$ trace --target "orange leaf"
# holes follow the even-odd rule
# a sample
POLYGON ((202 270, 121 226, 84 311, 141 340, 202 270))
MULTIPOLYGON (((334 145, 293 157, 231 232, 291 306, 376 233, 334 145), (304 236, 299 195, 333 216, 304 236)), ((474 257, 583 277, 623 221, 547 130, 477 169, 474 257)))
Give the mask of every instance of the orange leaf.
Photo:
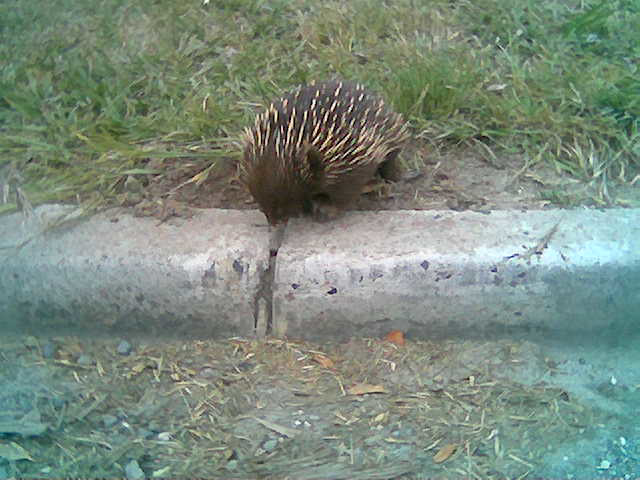
POLYGON ((385 389, 382 385, 378 385, 366 384, 359 383, 351 386, 347 391, 348 394, 355 395, 361 395, 369 393, 387 393, 385 389))
POLYGON ((455 452, 457 448, 457 444, 447 444, 442 447, 439 450, 434 456, 433 459, 435 463, 441 463, 447 460, 455 452))
POLYGON ((404 335, 403 331, 399 330, 394 330, 390 332, 384 337, 384 340, 388 341, 395 344, 399 346, 403 346, 405 342, 404 335))
POLYGON ((316 354, 313 356, 313 360, 320 364, 323 367, 328 368, 332 368, 334 365, 333 361, 328 357, 324 355, 320 354, 316 354))

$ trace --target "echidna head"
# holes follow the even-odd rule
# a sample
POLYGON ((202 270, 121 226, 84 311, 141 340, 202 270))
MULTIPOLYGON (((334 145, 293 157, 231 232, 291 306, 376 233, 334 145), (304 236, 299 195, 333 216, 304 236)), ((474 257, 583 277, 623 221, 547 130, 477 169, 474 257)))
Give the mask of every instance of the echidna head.
POLYGON ((300 169, 304 161, 298 158, 285 159, 267 151, 261 158, 253 158, 245 160, 245 169, 242 176, 245 184, 270 224, 275 225, 285 222, 290 218, 311 212, 311 193, 308 182, 303 181, 300 169))

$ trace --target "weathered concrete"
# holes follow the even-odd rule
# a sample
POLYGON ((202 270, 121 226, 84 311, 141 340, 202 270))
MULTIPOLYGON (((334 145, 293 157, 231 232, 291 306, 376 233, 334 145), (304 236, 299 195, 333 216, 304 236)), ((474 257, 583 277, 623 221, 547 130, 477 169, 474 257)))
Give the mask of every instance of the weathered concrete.
POLYGON ((0 294, 0 329, 5 331, 90 333, 109 332, 139 332, 152 335, 225 336, 252 334, 261 291, 261 283, 268 265, 268 233, 262 217, 258 212, 213 210, 200 211, 190 220, 173 220, 161 224, 154 218, 134 218, 130 214, 113 211, 41 235, 37 232, 70 209, 50 206, 36 209, 38 220, 26 220, 19 214, 0 217, 0 294), (15 246, 30 238, 30 242, 18 250, 15 246))
POLYGON ((127 213, 110 212, 40 235, 37 230, 65 210, 60 207, 44 207, 37 209, 41 222, 25 222, 21 215, 0 216, 0 247, 14 246, 31 237, 23 248, 0 248, 0 330, 39 332, 134 332, 187 335, 200 337, 263 334, 273 308, 273 333, 293 337, 340 340, 355 336, 375 336, 400 328, 410 336, 471 335, 525 332, 588 332, 614 326, 620 331, 640 329, 640 210, 498 211, 492 213, 415 211, 353 212, 332 223, 316 224, 303 219, 290 222, 276 259, 275 272, 269 269, 269 237, 264 218, 258 211, 199 210, 192 219, 173 219, 160 225, 156 219, 136 218, 127 213))
POLYGON ((414 211, 406 212, 352 213, 334 223, 323 225, 300 222, 290 224, 279 252, 274 285, 274 329, 277 334, 316 339, 338 339, 353 336, 377 336, 394 329, 400 329, 413 336, 470 335, 551 331, 571 334, 614 326, 620 331, 640 328, 640 210, 611 210, 603 211, 581 209, 568 211, 498 211, 491 213, 414 211))

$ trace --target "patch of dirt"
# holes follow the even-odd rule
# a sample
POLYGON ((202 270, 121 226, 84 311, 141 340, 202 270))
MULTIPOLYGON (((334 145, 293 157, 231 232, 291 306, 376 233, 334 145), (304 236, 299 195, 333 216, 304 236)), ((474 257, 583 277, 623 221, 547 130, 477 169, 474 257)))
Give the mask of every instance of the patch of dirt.
MULTIPOLYGON (((435 155, 415 147, 406 156, 413 156, 422 167, 415 169, 407 168, 404 180, 386 184, 372 192, 363 195, 354 208, 358 210, 473 210, 485 212, 504 209, 541 209, 553 206, 567 207, 580 206, 605 206, 593 200, 599 196, 596 187, 579 181, 548 166, 526 166, 525 160, 519 156, 505 157, 489 161, 470 149, 435 155)), ((207 168, 206 162, 201 161, 177 165, 159 165, 154 167, 168 172, 151 178, 145 186, 145 201, 123 202, 135 204, 139 214, 161 216, 173 215, 185 216, 179 209, 172 213, 171 206, 180 205, 184 207, 249 209, 257 207, 250 195, 238 181, 236 165, 232 160, 221 161, 210 172, 206 180, 198 185, 190 179, 207 168), (168 200, 172 201, 168 213, 166 204, 168 200)), ((622 206, 640 206, 640 188, 636 185, 619 185, 612 184, 607 193, 622 206)))
POLYGON ((625 425, 609 413, 584 404, 569 391, 541 381, 559 368, 532 343, 459 341, 394 343, 371 339, 352 340, 345 344, 316 345, 286 340, 167 341, 159 344, 92 339, 15 337, 0 341, 0 477, 124 477, 288 478, 304 479, 521 478, 548 473, 543 460, 551 454, 564 454, 563 466, 586 462, 587 468, 576 472, 580 478, 638 475, 633 458, 639 454, 640 443, 630 440, 622 450, 613 445, 607 470, 599 470, 599 459, 576 453, 570 445, 593 442, 598 426, 625 425))

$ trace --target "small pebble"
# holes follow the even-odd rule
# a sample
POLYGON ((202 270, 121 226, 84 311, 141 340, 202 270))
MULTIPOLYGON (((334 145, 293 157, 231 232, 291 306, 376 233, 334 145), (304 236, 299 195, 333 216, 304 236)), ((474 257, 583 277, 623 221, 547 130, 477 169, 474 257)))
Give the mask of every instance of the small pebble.
POLYGON ((278 444, 278 440, 276 439, 270 439, 264 442, 263 441, 262 447, 265 452, 269 452, 276 448, 278 444))
POLYGON ((221 376, 220 372, 214 369, 209 367, 206 367, 199 371, 199 376, 206 379, 215 379, 221 376))
POLYGON ((116 350, 118 354, 123 356, 127 356, 131 353, 132 349, 132 345, 127 341, 126 340, 122 340, 118 345, 116 350))
POLYGON ((42 346, 42 354, 44 358, 50 359, 55 357, 56 349, 56 347, 54 343, 50 341, 46 341, 42 346))
POLYGON ((103 423, 106 428, 110 428, 114 426, 118 421, 117 417, 113 416, 114 415, 104 414, 102 418, 103 423))
POLYGON ((90 356, 86 354, 82 354, 78 357, 77 362, 80 366, 81 365, 87 366, 92 364, 93 362, 90 356))
POLYGON ((247 361, 244 361, 237 364, 236 367, 239 371, 245 372, 251 370, 254 366, 255 365, 251 362, 247 361))
POLYGON ((144 478, 144 473, 136 460, 132 460, 132 461, 128 463, 125 467, 125 472, 127 479, 136 480, 144 478))
POLYGON ((140 181, 132 175, 129 175, 125 181, 124 184, 124 189, 128 192, 134 193, 138 193, 142 191, 143 187, 140 181))

